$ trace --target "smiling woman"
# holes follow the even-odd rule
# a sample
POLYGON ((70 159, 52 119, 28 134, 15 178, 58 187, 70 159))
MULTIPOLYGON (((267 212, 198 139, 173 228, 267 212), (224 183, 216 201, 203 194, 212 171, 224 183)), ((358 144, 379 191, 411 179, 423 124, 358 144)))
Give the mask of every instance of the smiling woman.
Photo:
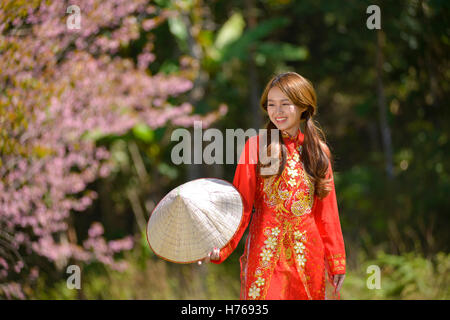
POLYGON ((244 253, 241 257, 241 299, 315 299, 338 298, 345 274, 345 249, 340 225, 329 149, 321 136, 312 119, 317 109, 315 92, 310 82, 295 72, 288 72, 272 78, 266 86, 261 99, 261 106, 268 115, 270 120, 266 126, 267 139, 260 139, 261 136, 252 137, 247 142, 236 169, 233 185, 237 188, 243 197, 244 213, 240 227, 232 239, 224 248, 211 252, 207 260, 216 263, 222 263, 235 249, 251 219, 249 234, 246 240, 244 253), (271 170, 270 174, 261 174, 265 166, 259 157, 256 164, 244 159, 250 159, 252 154, 258 154, 261 147, 272 157, 279 157, 277 171, 271 170), (301 121, 305 121, 304 134, 300 127, 301 121), (266 140, 261 144, 252 142, 256 140, 266 140), (332 292, 326 292, 328 288, 333 288, 332 292), (253 205, 255 209, 252 217, 253 205))
POLYGON ((287 133, 291 136, 295 135, 300 125, 301 114, 307 109, 303 107, 297 107, 282 91, 279 87, 273 87, 269 90, 268 97, 267 110, 270 120, 276 125, 278 129, 287 133))

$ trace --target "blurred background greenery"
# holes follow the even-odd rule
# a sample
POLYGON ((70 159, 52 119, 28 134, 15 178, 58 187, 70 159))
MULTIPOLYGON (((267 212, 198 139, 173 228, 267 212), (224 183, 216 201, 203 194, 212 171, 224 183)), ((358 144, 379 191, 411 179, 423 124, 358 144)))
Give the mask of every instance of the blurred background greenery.
MULTIPOLYGON (((180 59, 184 57, 196 70, 184 75, 194 82, 194 89, 173 99, 174 104, 188 101, 195 106, 194 113, 205 114, 215 110, 220 103, 227 103, 229 113, 212 125, 224 132, 226 128, 261 128, 265 121, 258 104, 263 87, 274 73, 294 70, 312 81, 318 94, 318 121, 325 132, 335 158, 335 179, 340 218, 346 246, 348 271, 342 291, 342 299, 450 299, 450 256, 449 249, 450 205, 449 120, 448 95, 450 71, 448 58, 449 46, 449 2, 442 0, 375 1, 359 0, 342 1, 332 0, 244 0, 184 1, 154 0, 158 7, 174 9, 181 14, 154 28, 156 60, 149 65, 149 71, 181 74, 180 59), (367 7, 375 3, 381 8, 381 30, 370 30, 366 27, 367 7), (366 286, 368 265, 378 265, 381 270, 381 289, 370 290, 366 286)), ((170 151, 174 143, 168 140, 173 127, 168 125, 155 130, 141 124, 122 136, 95 136, 97 144, 107 147, 119 169, 108 176, 92 182, 88 187, 98 193, 98 197, 85 212, 73 216, 74 227, 81 239, 92 221, 101 221, 105 228, 105 236, 113 238, 133 233, 136 241, 134 249, 122 254, 130 266, 123 273, 95 263, 83 266, 81 291, 66 288, 66 275, 63 271, 41 274, 37 283, 26 292, 31 299, 239 299, 239 258, 243 251, 243 240, 226 262, 220 265, 179 265, 163 261, 151 253, 145 238, 145 224, 153 208, 166 193, 180 184, 198 177, 220 177, 232 182, 235 165, 199 165, 177 166, 170 162, 170 151)), ((145 45, 145 38, 141 36, 120 53, 135 58, 138 50, 145 45)))

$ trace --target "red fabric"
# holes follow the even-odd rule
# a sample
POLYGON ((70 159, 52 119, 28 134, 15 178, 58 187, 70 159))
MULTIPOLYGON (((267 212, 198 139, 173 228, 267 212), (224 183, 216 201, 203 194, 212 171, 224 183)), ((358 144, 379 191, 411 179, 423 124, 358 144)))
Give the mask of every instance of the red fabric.
MULTIPOLYGON (((279 300, 290 299, 339 299, 339 295, 335 295, 330 282, 334 274, 345 274, 345 248, 339 220, 338 209, 333 179, 331 192, 322 200, 314 195, 314 187, 304 171, 301 159, 301 150, 304 138, 303 133, 299 130, 297 136, 292 138, 283 133, 283 139, 288 151, 287 164, 281 176, 263 179, 256 173, 256 163, 259 147, 259 137, 255 136, 248 139, 237 166, 233 183, 243 197, 244 212, 240 227, 230 242, 220 250, 220 259, 211 261, 218 264, 223 262, 236 248, 251 219, 249 234, 246 240, 244 254, 240 257, 241 273, 241 290, 240 299, 275 299, 279 300), (254 205, 255 211, 251 218, 254 205)), ((334 175, 330 164, 329 165, 329 174, 334 175)))

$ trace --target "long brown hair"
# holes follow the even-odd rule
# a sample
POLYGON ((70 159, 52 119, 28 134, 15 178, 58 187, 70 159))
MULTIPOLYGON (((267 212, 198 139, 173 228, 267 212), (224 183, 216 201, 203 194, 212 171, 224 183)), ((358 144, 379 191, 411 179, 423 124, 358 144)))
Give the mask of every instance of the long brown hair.
MULTIPOLYGON (((323 198, 330 192, 331 188, 330 184, 332 177, 327 178, 328 166, 333 160, 325 139, 324 133, 316 123, 313 117, 317 112, 317 103, 315 91, 310 81, 295 72, 287 72, 275 76, 269 81, 265 88, 260 101, 260 105, 267 115, 267 103, 269 90, 275 86, 279 88, 296 106, 306 110, 301 114, 301 122, 305 122, 304 137, 302 155, 302 159, 305 170, 314 186, 315 193, 319 198, 323 198)), ((261 168, 266 167, 258 158, 257 170, 261 177, 268 178, 274 175, 281 175, 285 167, 287 154, 287 149, 282 138, 281 132, 278 132, 278 141, 272 141, 272 129, 278 130, 274 123, 270 119, 265 127, 267 130, 267 146, 267 155, 271 156, 271 151, 275 144, 281 146, 281 152, 278 152, 278 169, 275 174, 267 175, 261 174, 261 168)))

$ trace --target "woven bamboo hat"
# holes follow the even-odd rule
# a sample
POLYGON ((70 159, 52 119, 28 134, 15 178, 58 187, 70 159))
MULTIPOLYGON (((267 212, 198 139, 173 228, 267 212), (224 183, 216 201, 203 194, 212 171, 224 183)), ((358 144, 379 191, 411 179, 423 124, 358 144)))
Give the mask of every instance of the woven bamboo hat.
POLYGON ((151 248, 156 255, 166 260, 177 263, 192 263, 205 258, 214 247, 222 248, 230 241, 240 225, 243 212, 243 203, 239 191, 230 183, 224 180, 213 178, 201 178, 182 184, 171 191, 160 201, 151 214, 147 227, 147 240, 151 248))

